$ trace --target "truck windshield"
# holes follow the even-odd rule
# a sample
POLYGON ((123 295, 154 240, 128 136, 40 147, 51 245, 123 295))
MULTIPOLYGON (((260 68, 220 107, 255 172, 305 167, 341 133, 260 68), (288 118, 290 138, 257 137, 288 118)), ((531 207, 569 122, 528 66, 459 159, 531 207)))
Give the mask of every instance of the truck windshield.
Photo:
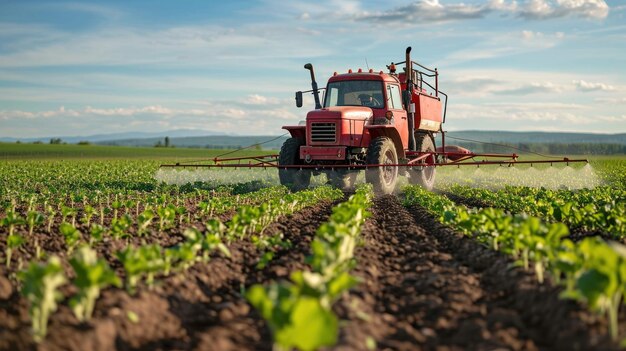
POLYGON ((341 81, 329 83, 326 92, 324 103, 324 107, 343 106, 365 106, 373 108, 384 108, 383 87, 382 82, 378 81, 364 80, 355 80, 353 81, 341 81))

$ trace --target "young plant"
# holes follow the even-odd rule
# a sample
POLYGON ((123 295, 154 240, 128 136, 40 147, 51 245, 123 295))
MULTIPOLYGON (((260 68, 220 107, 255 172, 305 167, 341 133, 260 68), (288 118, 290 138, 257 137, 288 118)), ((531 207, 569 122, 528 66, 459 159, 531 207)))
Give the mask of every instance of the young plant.
POLYGON ((165 265, 164 274, 169 275, 171 269, 184 271, 190 268, 197 260, 197 254, 201 248, 201 244, 190 241, 187 241, 173 247, 165 249, 165 265))
POLYGON ((57 213, 57 212, 53 206, 49 205, 48 205, 46 209, 48 221, 47 219, 47 232, 50 233, 52 224, 54 223, 54 219, 57 213))
POLYGON ((90 229, 89 238, 89 244, 91 247, 94 243, 102 241, 105 231, 106 231, 104 227, 98 224, 94 223, 91 227, 90 229))
POLYGON ((6 266, 9 267, 10 265, 13 251, 17 249, 21 246, 26 242, 24 238, 19 234, 11 234, 7 237, 6 258, 6 266))
POLYGON ((163 249, 158 245, 145 245, 136 249, 129 246, 124 250, 117 252, 117 256, 123 265, 126 273, 126 287, 129 292, 134 293, 137 284, 142 277, 146 276, 146 282, 151 289, 153 285, 155 275, 166 270, 166 262, 163 256, 163 249))
POLYGON ((187 228, 183 234, 186 239, 186 243, 198 248, 202 253, 202 260, 207 261, 209 260, 209 254, 215 250, 220 250, 226 257, 230 257, 230 252, 227 247, 223 243, 219 234, 213 232, 207 231, 207 233, 203 235, 200 231, 195 228, 187 228))
POLYGON ((115 199, 116 200, 111 203, 111 207, 113 210, 113 218, 115 221, 118 217, 118 212, 120 208, 121 208, 123 204, 122 202, 118 200, 118 196, 116 193, 115 199))
POLYGON ((138 221, 138 233, 139 235, 143 235, 147 230, 155 217, 155 212, 150 209, 146 209, 138 215, 137 219, 138 221))
POLYGON ((2 225, 8 227, 9 235, 12 235, 16 226, 24 224, 24 219, 19 216, 15 211, 7 211, 5 218, 4 217, 0 223, 2 225))
POLYGON ((248 300, 259 312, 263 318, 267 321, 272 332, 276 350, 290 350, 294 348, 302 350, 316 350, 322 347, 334 345, 337 341, 338 327, 338 319, 329 308, 325 307, 317 297, 306 295, 304 286, 288 285, 273 283, 267 287, 259 285, 252 286, 245 295, 248 300))
POLYGON ((75 226, 75 219, 77 214, 77 210, 71 207, 64 206, 63 205, 61 209, 62 217, 62 222, 66 222, 66 218, 69 217, 73 218, 72 219, 72 226, 75 226))
POLYGON ((169 206, 161 206, 157 207, 157 213, 159 217, 159 232, 162 232, 166 225, 169 225, 174 222, 176 215, 176 209, 177 208, 172 205, 167 205, 169 206))
POLYGON ((81 232, 72 225, 64 222, 60 225, 59 229, 65 240, 66 245, 68 254, 71 254, 74 249, 79 242, 81 238, 81 232))
POLYGON ((355 194, 347 201, 333 208, 333 213, 328 222, 319 227, 312 245, 312 256, 308 257, 313 271, 296 271, 291 274, 291 283, 273 283, 269 286, 253 285, 245 295, 248 300, 269 324, 276 349, 289 350, 295 348, 305 350, 314 350, 335 344, 338 336, 338 319, 332 310, 332 304, 345 292, 358 283, 357 279, 349 274, 349 270, 352 266, 354 248, 363 223, 369 214, 366 210, 372 202, 373 193, 371 186, 367 185, 358 188, 355 194))
POLYGON ((133 222, 128 214, 124 214, 118 218, 114 218, 111 223, 110 231, 112 235, 115 239, 127 238, 131 235, 127 232, 133 222))
POLYGON ((50 314, 57 310, 57 302, 63 297, 57 290, 66 280, 60 260, 56 256, 52 256, 46 264, 32 262, 25 271, 19 272, 18 276, 22 284, 21 294, 29 301, 29 314, 31 319, 34 339, 37 342, 41 342, 45 337, 47 333, 47 325, 50 314))
POLYGON ((44 221, 44 217, 40 212, 34 211, 29 211, 27 214, 26 221, 28 225, 29 229, 29 236, 32 236, 33 232, 35 226, 41 225, 44 221))
POLYGON ((82 220, 86 225, 88 227, 92 226, 91 225, 91 221, 93 217, 96 213, 96 209, 93 207, 89 205, 85 205, 83 211, 84 212, 82 220))
POLYGON ((610 245, 597 238, 585 238, 576 248, 580 263, 578 271, 573 273, 575 278, 575 284, 572 290, 565 291, 563 296, 584 301, 589 305, 591 309, 607 316, 609 323, 609 329, 612 340, 617 341, 619 336, 618 313, 623 297, 626 292, 626 247, 620 244, 614 243, 610 245))
POLYGON ((288 249, 292 247, 291 241, 284 239, 283 233, 277 233, 271 236, 262 235, 256 236, 258 235, 252 235, 252 242, 262 254, 260 259, 256 266, 257 269, 262 269, 266 267, 269 262, 273 259, 275 255, 275 251, 283 249, 288 249))
POLYGON ((118 287, 121 285, 120 279, 116 276, 114 271, 109 267, 105 260, 98 259, 95 251, 87 246, 81 246, 70 260, 76 276, 72 284, 78 288, 78 294, 70 300, 70 305, 77 319, 81 321, 86 321, 90 320, 94 310, 95 302, 99 296, 101 290, 111 285, 118 287))

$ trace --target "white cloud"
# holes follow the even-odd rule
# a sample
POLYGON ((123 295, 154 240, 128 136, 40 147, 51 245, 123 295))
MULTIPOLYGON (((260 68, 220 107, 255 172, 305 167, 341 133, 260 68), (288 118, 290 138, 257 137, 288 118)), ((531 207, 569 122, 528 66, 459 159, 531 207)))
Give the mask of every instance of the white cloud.
POLYGON ((626 104, 626 97, 621 97, 623 98, 596 98, 595 101, 600 103, 619 104, 626 104))
POLYGON ((257 94, 252 94, 247 96, 241 103, 245 105, 265 105, 263 106, 272 105, 278 105, 283 103, 284 101, 280 99, 271 97, 264 96, 257 94))
POLYGON ((439 0, 420 0, 410 4, 381 12, 369 13, 353 14, 354 18, 358 20, 369 21, 378 21, 387 23, 392 22, 401 22, 405 24, 413 23, 434 22, 441 22, 455 20, 481 18, 491 11, 507 9, 508 4, 504 1, 492 1, 487 4, 479 5, 469 5, 464 3, 452 4, 441 4, 439 0))
POLYGON ((388 22, 400 22, 407 25, 411 23, 438 22, 444 22, 458 20, 482 18, 492 13, 499 13, 503 15, 513 15, 532 20, 547 19, 573 16, 591 19, 605 19, 608 15, 609 7, 604 0, 525 0, 518 5, 518 1, 492 0, 482 4, 467 4, 462 2, 452 3, 448 2, 442 3, 438 0, 419 0, 410 4, 383 11, 370 13, 366 12, 362 13, 352 12, 351 16, 358 20, 388 22))
POLYGON ((36 137, 54 135, 86 135, 126 130, 159 131, 165 129, 185 128, 209 130, 216 130, 217 126, 224 126, 221 131, 232 132, 242 135, 280 135, 282 125, 295 124, 303 118, 303 113, 295 108, 292 100, 288 106, 286 101, 256 94, 248 97, 252 104, 236 100, 221 100, 201 101, 191 105, 201 106, 197 108, 158 105, 111 107, 98 107, 86 106, 82 108, 68 108, 61 106, 56 109, 37 111, 11 110, 0 110, 0 120, 2 124, 1 136, 14 137, 36 137))
POLYGON ((0 24, 0 29, 4 28, 19 38, 10 51, 0 53, 0 67, 66 66, 77 65, 138 65, 185 66, 211 66, 231 69, 245 64, 256 67, 280 67, 280 60, 307 59, 329 54, 331 49, 315 37, 320 33, 314 29, 303 28, 296 30, 289 24, 267 22, 239 26, 234 28, 214 25, 181 26, 158 30, 139 29, 120 27, 114 27, 78 35, 70 32, 55 32, 52 40, 43 41, 39 39, 40 34, 48 37, 45 26, 34 30, 22 25, 0 24), (32 45, 35 41, 39 45, 32 45))
POLYGON ((520 7, 519 16, 529 19, 547 19, 571 16, 592 19, 603 19, 607 17, 609 12, 609 7, 604 0, 530 0, 520 7))
POLYGON ((563 91, 563 87, 559 85, 555 84, 551 82, 544 82, 540 83, 533 83, 521 85, 510 89, 496 90, 492 92, 500 95, 525 95, 543 93, 551 93, 555 92, 557 93, 563 91))
POLYGON ((582 80, 574 80, 573 83, 576 87, 578 90, 586 92, 595 91, 614 91, 616 87, 602 83, 597 83, 589 82, 582 80))

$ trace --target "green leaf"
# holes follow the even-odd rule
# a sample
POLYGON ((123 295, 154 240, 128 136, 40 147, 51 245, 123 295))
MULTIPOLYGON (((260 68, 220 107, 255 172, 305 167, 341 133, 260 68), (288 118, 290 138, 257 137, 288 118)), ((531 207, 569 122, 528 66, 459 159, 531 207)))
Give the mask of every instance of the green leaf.
POLYGON ((609 277, 595 269, 591 269, 582 274, 578 279, 576 283, 576 287, 583 295, 591 307, 596 308, 603 308, 600 304, 601 298, 606 296, 610 296, 610 291, 614 290, 617 286, 616 282, 609 277))
POLYGON ((330 281, 328 285, 328 293, 331 299, 333 300, 338 297, 344 292, 348 290, 358 284, 359 280, 355 277, 351 275, 347 272, 344 272, 338 276, 330 281))
POLYGON ((331 346, 336 343, 338 334, 338 321, 335 315, 330 311, 324 308, 318 299, 307 297, 301 297, 294 306, 291 323, 287 328, 276 332, 276 342, 280 345, 286 348, 295 347, 304 351, 315 350, 325 346, 331 346))

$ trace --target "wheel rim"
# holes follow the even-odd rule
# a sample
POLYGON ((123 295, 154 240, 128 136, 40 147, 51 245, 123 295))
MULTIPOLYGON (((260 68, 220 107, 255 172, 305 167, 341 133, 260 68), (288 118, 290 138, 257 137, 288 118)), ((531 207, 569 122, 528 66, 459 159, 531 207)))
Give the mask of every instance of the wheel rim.
POLYGON ((388 185, 392 183, 395 178, 395 174, 394 174, 397 170, 398 169, 394 166, 389 166, 395 163, 394 160, 394 155, 392 150, 387 150, 384 155, 384 160, 383 164, 386 165, 382 167, 382 174, 384 182, 388 185))

